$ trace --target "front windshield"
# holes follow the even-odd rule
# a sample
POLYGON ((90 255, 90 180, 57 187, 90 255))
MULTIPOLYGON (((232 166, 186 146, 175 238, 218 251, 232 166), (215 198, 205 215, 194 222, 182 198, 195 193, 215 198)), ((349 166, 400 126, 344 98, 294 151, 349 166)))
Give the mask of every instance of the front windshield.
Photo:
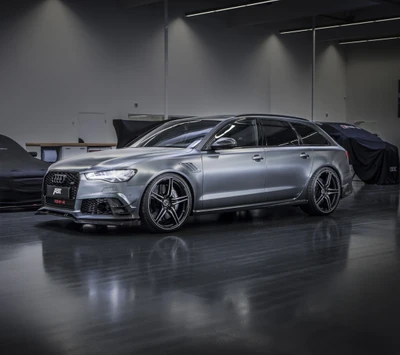
POLYGON ((216 125, 220 122, 219 120, 205 119, 199 119, 197 120, 170 122, 164 125, 156 130, 151 132, 138 142, 131 146, 133 147, 161 147, 184 148, 194 148, 216 125))

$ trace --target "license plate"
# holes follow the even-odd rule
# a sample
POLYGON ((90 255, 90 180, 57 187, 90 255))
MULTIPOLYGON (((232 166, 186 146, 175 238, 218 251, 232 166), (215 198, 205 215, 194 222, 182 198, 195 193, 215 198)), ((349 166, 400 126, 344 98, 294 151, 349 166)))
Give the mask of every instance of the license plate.
POLYGON ((46 204, 64 208, 73 209, 75 204, 75 201, 73 200, 65 200, 56 198, 52 198, 46 197, 46 204))
POLYGON ((47 189, 47 196, 59 199, 69 199, 70 197, 70 188, 68 187, 62 187, 52 186, 48 186, 47 189))

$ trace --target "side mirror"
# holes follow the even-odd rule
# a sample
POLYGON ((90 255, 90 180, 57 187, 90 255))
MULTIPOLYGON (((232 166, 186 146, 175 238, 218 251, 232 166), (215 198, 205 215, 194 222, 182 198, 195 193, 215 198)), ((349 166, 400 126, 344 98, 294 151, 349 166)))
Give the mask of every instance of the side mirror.
POLYGON ((231 138, 219 138, 211 145, 211 149, 214 150, 219 150, 232 149, 237 147, 237 143, 235 139, 231 138))
POLYGON ((29 152, 30 155, 35 158, 39 155, 38 154, 37 152, 29 152))

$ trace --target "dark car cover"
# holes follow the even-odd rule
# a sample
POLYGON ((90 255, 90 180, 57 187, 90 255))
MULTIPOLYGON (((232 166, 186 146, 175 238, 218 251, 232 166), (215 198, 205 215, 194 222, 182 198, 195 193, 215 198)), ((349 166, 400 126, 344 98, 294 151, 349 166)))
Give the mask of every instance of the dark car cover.
MULTIPOLYGON (((150 120, 130 120, 114 119, 113 123, 117 136, 118 141, 117 146, 118 149, 126 147, 131 144, 137 139, 146 134, 152 130, 158 127, 167 122, 166 120, 156 120, 158 121, 150 120)), ((191 116, 169 116, 168 121, 184 118, 188 118, 191 116)))
POLYGON ((118 138, 117 148, 124 148, 132 142, 137 138, 141 136, 166 122, 164 121, 150 121, 128 120, 117 119, 112 121, 118 138))
POLYGON ((365 130, 353 125, 346 123, 332 123, 322 122, 318 125, 324 130, 344 148, 349 152, 349 158, 355 172, 360 179, 366 183, 371 184, 385 185, 390 184, 399 184, 399 156, 397 147, 384 141, 377 136, 365 130))
POLYGON ((11 206, 17 206, 30 205, 40 203, 43 178, 50 164, 34 158, 29 153, 13 140, 3 135, 0 135, 0 207, 11 206))

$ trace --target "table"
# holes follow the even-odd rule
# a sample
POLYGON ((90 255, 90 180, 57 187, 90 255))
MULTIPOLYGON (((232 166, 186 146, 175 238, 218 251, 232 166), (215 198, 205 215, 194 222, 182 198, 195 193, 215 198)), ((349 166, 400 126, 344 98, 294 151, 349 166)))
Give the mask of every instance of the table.
POLYGON ((37 152, 37 158, 49 162, 53 162, 61 160, 82 154, 85 154, 89 152, 101 151, 106 150, 115 149, 116 145, 115 143, 26 143, 26 149, 30 152, 37 152))

